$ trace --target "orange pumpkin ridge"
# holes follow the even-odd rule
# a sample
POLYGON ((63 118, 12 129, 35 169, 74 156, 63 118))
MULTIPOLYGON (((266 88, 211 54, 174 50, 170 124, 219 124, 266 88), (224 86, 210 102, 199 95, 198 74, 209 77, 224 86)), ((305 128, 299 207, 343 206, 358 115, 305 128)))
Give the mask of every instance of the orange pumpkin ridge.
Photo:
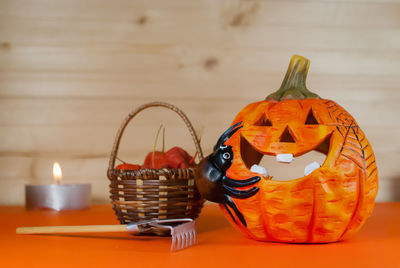
MULTIPOLYGON (((333 101, 321 98, 307 89, 305 85, 309 62, 306 58, 295 55, 292 59, 281 87, 278 91, 268 96, 265 100, 247 105, 233 120, 232 125, 243 121, 243 126, 224 143, 231 146, 234 158, 232 164, 226 172, 227 177, 237 180, 242 180, 259 175, 262 179, 255 185, 260 189, 255 195, 244 199, 231 198, 245 218, 246 225, 240 223, 235 215, 236 222, 234 222, 225 207, 221 206, 230 222, 244 234, 256 240, 299 243, 322 243, 338 241, 350 238, 358 231, 372 212, 378 188, 378 173, 373 150, 365 135, 352 116, 344 109, 333 101), (276 181, 270 176, 266 176, 250 171, 252 164, 258 164, 264 155, 291 154, 296 157, 307 153, 315 149, 327 155, 323 164, 309 174, 289 181, 276 181)), ((254 186, 245 186, 238 190, 249 190, 254 186)))

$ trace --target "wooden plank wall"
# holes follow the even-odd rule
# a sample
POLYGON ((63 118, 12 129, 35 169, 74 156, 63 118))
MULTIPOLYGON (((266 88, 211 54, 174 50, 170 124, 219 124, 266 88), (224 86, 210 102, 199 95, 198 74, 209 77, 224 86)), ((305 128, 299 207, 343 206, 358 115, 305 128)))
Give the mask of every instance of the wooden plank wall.
MULTIPOLYGON (((279 87, 290 58, 295 52, 312 60, 308 81, 308 87, 323 97, 335 100, 355 116, 375 149, 380 175, 379 201, 400 200, 400 175, 399 171, 400 141, 400 121, 398 117, 400 96, 400 2, 395 0, 345 1, 313 0, 230 1, 94 0, 1 0, 0 8, 0 204, 22 204, 24 200, 24 183, 50 183, 52 161, 59 161, 63 169, 65 182, 89 182, 93 184, 94 202, 108 202, 106 170, 109 154, 117 128, 124 117, 133 108, 148 101, 161 100, 175 104, 185 111, 201 134, 204 153, 209 153, 218 136, 230 123, 237 112, 248 103, 260 100, 279 87)), ((167 146, 180 145, 194 153, 194 148, 184 125, 172 112, 155 109, 144 112, 134 119, 123 140, 120 156, 132 162, 142 162, 145 154, 151 150, 156 130, 162 122, 167 126, 167 146)))

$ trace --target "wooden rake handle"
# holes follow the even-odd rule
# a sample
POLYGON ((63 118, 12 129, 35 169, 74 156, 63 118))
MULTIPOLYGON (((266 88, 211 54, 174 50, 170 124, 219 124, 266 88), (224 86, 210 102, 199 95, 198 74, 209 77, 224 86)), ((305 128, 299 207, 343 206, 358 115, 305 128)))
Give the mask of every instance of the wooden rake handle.
POLYGON ((71 226, 53 226, 31 227, 18 227, 16 230, 16 234, 49 234, 72 233, 87 233, 110 232, 127 232, 127 225, 117 224, 119 225, 93 225, 71 226))

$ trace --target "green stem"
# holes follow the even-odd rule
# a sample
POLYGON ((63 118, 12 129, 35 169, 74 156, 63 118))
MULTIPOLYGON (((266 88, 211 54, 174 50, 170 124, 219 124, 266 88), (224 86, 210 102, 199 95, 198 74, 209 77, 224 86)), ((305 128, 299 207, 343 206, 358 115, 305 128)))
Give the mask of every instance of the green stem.
POLYGON ((166 152, 165 151, 165 127, 163 126, 162 132, 163 130, 162 136, 163 140, 162 141, 162 153, 166 152))
POLYGON ((154 167, 155 165, 154 160, 156 149, 158 139, 160 132, 163 127, 163 125, 160 125, 160 126, 157 132, 153 147, 152 158, 152 166, 154 167))
POLYGON ((269 95, 265 100, 276 101, 280 101, 286 99, 301 99, 316 98, 320 98, 318 95, 309 91, 306 86, 306 80, 310 63, 311 62, 307 59, 298 55, 291 56, 292 57, 287 71, 281 86, 279 90, 269 95))

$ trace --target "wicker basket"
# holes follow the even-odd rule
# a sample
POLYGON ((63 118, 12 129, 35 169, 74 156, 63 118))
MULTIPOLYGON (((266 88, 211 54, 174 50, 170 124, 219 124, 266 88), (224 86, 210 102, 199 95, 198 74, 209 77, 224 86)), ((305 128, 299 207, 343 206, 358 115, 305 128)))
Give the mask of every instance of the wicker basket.
POLYGON ((182 118, 188 129, 194 141, 199 160, 203 158, 202 152, 198 138, 187 116, 179 109, 171 104, 160 102, 152 102, 141 106, 134 110, 126 117, 117 133, 111 154, 107 174, 110 181, 110 196, 114 210, 120 222, 123 224, 145 220, 155 219, 194 218, 198 217, 204 202, 195 186, 196 168, 178 169, 150 169, 128 170, 118 170, 114 168, 117 153, 122 135, 127 125, 133 117, 143 110, 152 107, 165 107, 175 112, 182 118))

